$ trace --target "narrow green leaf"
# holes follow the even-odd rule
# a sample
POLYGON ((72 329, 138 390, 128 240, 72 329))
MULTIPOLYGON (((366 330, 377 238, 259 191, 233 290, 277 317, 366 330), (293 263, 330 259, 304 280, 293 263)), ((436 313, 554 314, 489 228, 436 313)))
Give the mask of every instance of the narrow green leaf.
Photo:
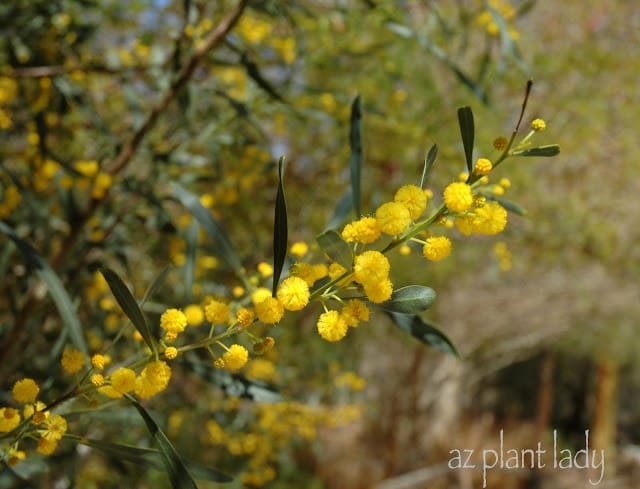
POLYGON ((514 156, 537 157, 552 157, 557 155, 560 153, 560 149, 559 145, 547 145, 533 148, 520 151, 514 151, 513 154, 514 156))
POLYGON ((475 132, 473 114, 471 108, 468 106, 458 108, 458 118, 462 140, 464 149, 467 168, 469 174, 471 174, 473 170, 473 152, 475 132))
POLYGON ((521 216, 527 215, 526 209, 516 203, 500 197, 494 196, 488 196, 489 199, 497 202, 503 207, 509 211, 521 216))
POLYGON ((384 303, 380 304, 380 308, 386 311, 391 312, 407 314, 416 314, 425 311, 431 307, 435 301, 436 297, 436 292, 432 288, 418 285, 410 285, 394 290, 390 299, 384 303))
POLYGON ((151 330, 139 305, 127 286, 117 274, 112 270, 104 267, 99 269, 110 287, 112 293, 123 311, 131 321, 138 331, 149 348, 155 353, 158 351, 152 335, 151 330))
POLYGON ((119 461, 123 460, 142 465, 147 465, 155 468, 159 470, 163 470, 164 466, 162 462, 159 458, 160 453, 157 449, 143 448, 125 444, 116 444, 95 439, 66 435, 65 437, 73 440, 77 443, 91 447, 101 451, 106 454, 113 457, 119 461))
POLYGON ((16 235, 12 228, 0 220, 0 230, 12 240, 24 256, 27 262, 40 278, 47 285, 48 291, 58 310, 62 319, 68 335, 75 347, 85 355, 88 356, 88 349, 86 341, 84 337, 81 324, 78 318, 71 300, 64 287, 61 280, 37 250, 27 242, 16 235))
POLYGON ((422 342, 430 346, 439 351, 458 357, 460 357, 455 347, 448 337, 432 324, 427 322, 418 315, 409 315, 392 312, 388 312, 388 314, 395 324, 402 330, 410 334, 422 342))
POLYGON ((346 221, 348 215, 352 209, 352 190, 350 186, 338 200, 332 216, 324 229, 333 229, 340 226, 346 221))
POLYGON ((351 107, 350 130, 350 155, 349 159, 353 207, 357 220, 361 215, 361 204, 360 200, 361 190, 362 143, 362 121, 361 100, 359 94, 354 100, 351 107))
POLYGON ((153 295, 164 282, 169 272, 171 271, 172 267, 169 265, 164 268, 154 279, 145 292, 140 302, 140 307, 142 307, 153 295))
POLYGON ((198 197, 177 183, 172 183, 174 193, 179 201, 185 206, 204 228, 207 233, 215 243, 221 257, 238 275, 241 275, 242 266, 239 258, 232 245, 226 232, 219 222, 215 220, 210 211, 200 204, 198 197))
POLYGON ((420 188, 423 188, 426 180, 435 161, 438 152, 438 148, 435 143, 430 149, 426 157, 420 182, 420 188))
POLYGON ((272 293, 275 298, 278 283, 284 266, 288 244, 288 230, 286 202, 283 183, 283 175, 284 157, 280 157, 278 164, 278 184, 275 207, 273 245, 274 261, 274 267, 272 293))
MULTIPOLYGON (((70 435, 65 435, 65 438, 74 440, 76 443, 88 446, 101 451, 119 461, 125 461, 141 465, 146 465, 154 469, 161 471, 165 471, 165 466, 163 461, 161 452, 156 449, 146 448, 123 444, 116 444, 100 440, 92 439, 70 435)), ((232 482, 232 478, 214 468, 212 468, 190 461, 184 461, 184 462, 190 473, 196 480, 206 480, 216 482, 232 482)))
POLYGON ((126 395, 127 398, 137 410, 143 419, 146 425, 148 430, 158 444, 164 465, 174 489, 197 489, 197 485, 189 473, 183 461, 167 437, 150 415, 133 397, 126 395))
POLYGON ((334 230, 329 230, 322 233, 316 237, 319 246, 330 258, 347 269, 351 268, 353 261, 353 257, 352 250, 348 243, 344 241, 338 232, 334 230))
POLYGON ((193 284, 195 279, 196 255, 200 227, 197 221, 193 220, 190 224, 187 230, 186 237, 186 246, 184 272, 184 298, 186 303, 190 303, 192 299, 192 294, 193 284))
POLYGON ((273 403, 282 402, 284 399, 275 386, 261 382, 252 381, 238 374, 231 374, 224 370, 216 369, 212 369, 210 363, 206 363, 194 360, 183 360, 182 364, 202 379, 207 382, 223 390, 227 395, 246 399, 262 403, 273 403))

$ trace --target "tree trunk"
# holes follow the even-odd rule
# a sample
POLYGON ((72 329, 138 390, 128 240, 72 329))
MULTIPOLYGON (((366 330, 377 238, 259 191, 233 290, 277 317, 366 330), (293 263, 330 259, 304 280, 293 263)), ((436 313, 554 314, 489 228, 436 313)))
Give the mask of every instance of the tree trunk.
POLYGON ((617 394, 619 370, 618 364, 614 360, 608 359, 599 359, 597 365, 596 381, 595 390, 595 402, 591 428, 591 441, 595 450, 605 450, 607 474, 612 475, 615 468, 615 440, 617 420, 617 394))

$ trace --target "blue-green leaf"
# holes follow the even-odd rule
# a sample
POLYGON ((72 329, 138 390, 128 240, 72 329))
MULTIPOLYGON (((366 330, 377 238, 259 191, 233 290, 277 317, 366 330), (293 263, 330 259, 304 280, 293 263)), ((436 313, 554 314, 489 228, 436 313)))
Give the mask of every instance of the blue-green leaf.
POLYGON ((172 267, 169 265, 164 268, 154 279, 145 292, 140 302, 140 308, 144 305, 146 301, 150 299, 157 290, 164 282, 169 272, 171 271, 172 267))
POLYGON ((0 230, 10 238, 11 238, 23 255, 29 265, 43 281, 47 286, 49 293, 57 308, 63 321, 66 330, 69 337, 77 349, 88 357, 88 349, 86 341, 83 334, 82 327, 71 300, 64 287, 61 280, 37 250, 27 242, 16 235, 12 228, 0 220, 0 230))
POLYGON ((352 190, 350 186, 338 200, 332 216, 324 229, 333 229, 341 225, 346 220, 348 215, 352 209, 352 190))
MULTIPOLYGON (((78 443, 97 449, 119 461, 126 461, 140 465, 146 465, 157 470, 161 471, 165 470, 161 452, 156 449, 146 448, 123 444, 117 444, 95 439, 66 435, 65 438, 69 438, 78 443)), ((207 467, 190 461, 184 461, 186 466, 195 479, 202 480, 207 480, 215 482, 229 482, 233 480, 232 478, 214 468, 207 467)))
POLYGON ((392 312, 388 312, 388 314, 395 324, 402 330, 435 349, 459 358, 459 355, 455 347, 448 337, 432 324, 427 322, 418 315, 409 315, 392 312))
POLYGON ((347 269, 351 268, 353 261, 353 257, 352 250, 348 243, 344 241, 338 232, 334 230, 329 230, 322 233, 316 237, 319 246, 332 260, 338 263, 347 269))
POLYGON ((230 241, 226 232, 220 223, 212 216, 211 212, 200 203, 198 197, 177 183, 172 183, 174 193, 180 202, 185 206, 204 228, 207 233, 215 243, 221 257, 240 277, 242 274, 242 267, 241 262, 230 241))
POLYGON ((520 151, 514 151, 513 154, 514 156, 537 157, 552 157, 557 155, 560 153, 560 149, 559 145, 555 144, 553 145, 547 145, 528 149, 520 151))
POLYGON ((164 465, 174 489, 197 489, 197 485, 190 474, 181 458, 167 437, 150 415, 134 398, 129 395, 125 395, 142 417, 148 430, 158 444, 164 465))
POLYGON ((284 157, 280 157, 278 164, 278 185, 275 206, 274 229, 273 240, 274 268, 272 293, 275 298, 278 283, 284 266, 288 244, 288 227, 286 202, 283 183, 283 175, 284 157))
POLYGON ((487 195, 487 199, 493 200, 499 203, 503 207, 507 210, 521 216, 527 215, 527 210, 520 205, 516 203, 506 199, 492 195, 487 195))
POLYGON ((189 359, 181 361, 183 365, 207 382, 220 388, 229 396, 242 398, 262 403, 273 403, 282 402, 284 399, 275 386, 256 381, 252 381, 239 374, 232 374, 224 370, 211 368, 211 364, 189 359))
POLYGON ((391 297, 388 301, 381 303, 379 307, 385 311, 406 314, 416 314, 425 311, 431 307, 435 301, 436 297, 436 292, 432 288, 418 285, 410 285, 394 290, 391 297))
POLYGON ((190 224, 187 230, 186 237, 186 247, 184 271, 184 284, 185 302, 190 304, 192 297, 192 291, 195 278, 195 268, 196 254, 200 227, 197 221, 193 220, 190 224))
POLYGON ((138 303, 126 285, 118 275, 111 269, 104 267, 99 269, 110 287, 112 293, 123 311, 131 321, 149 348, 155 353, 158 351, 150 328, 142 311, 138 303))
POLYGON ((349 159, 353 207, 357 220, 361 215, 361 177, 362 155, 362 121, 361 100, 359 94, 354 100, 351 107, 350 130, 350 155, 349 159))
POLYGON ((468 173, 471 174, 473 170, 473 152, 475 132, 473 114, 471 108, 468 106, 458 108, 458 118, 460 129, 465 155, 465 157, 468 173))
POLYGON ((430 149, 426 157, 420 182, 420 188, 423 188, 426 180, 435 161, 438 152, 438 148, 435 143, 430 149))

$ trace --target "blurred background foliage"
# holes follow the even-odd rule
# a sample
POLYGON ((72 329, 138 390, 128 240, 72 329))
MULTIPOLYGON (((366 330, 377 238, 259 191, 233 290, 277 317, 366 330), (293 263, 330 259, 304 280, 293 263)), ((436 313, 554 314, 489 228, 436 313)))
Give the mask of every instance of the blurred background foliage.
MULTIPOLYGON (((525 120, 542 117, 564 152, 558 159, 516 160, 498 171, 512 180, 510 195, 529 211, 525 217, 513 216, 502 240, 476 239, 438 266, 416 270, 410 257, 394 255, 396 281, 417 280, 438 290, 438 303, 430 313, 459 347, 462 359, 448 358, 400 335, 380 316, 337 345, 324 343, 312 333, 313 319, 306 311, 271 331, 279 344, 273 355, 252 360, 245 375, 276 385, 290 402, 266 404, 240 400, 187 369, 176 374, 169 392, 148 404, 183 455, 237 476, 228 487, 320 488, 473 487, 480 474, 438 470, 453 447, 485 447, 504 427, 515 446, 534 446, 556 427, 570 445, 591 428, 595 446, 608 449, 606 487, 632 487, 639 441, 637 343, 639 280, 637 133, 640 17, 632 2, 454 1, 252 1, 225 40, 205 54, 185 85, 144 131, 140 130, 234 2, 151 0, 14 0, 0 4, 0 218, 40 251, 62 279, 77 308, 92 352, 101 349, 125 321, 95 271, 101 263, 118 270, 134 287, 137 298, 168 264, 174 265, 145 310, 153 318, 165 309, 201 302, 207 295, 232 296, 242 285, 175 198, 170 185, 174 181, 191 190, 226 228, 249 276, 261 281, 256 264, 271 259, 276 158, 285 154, 290 240, 309 242, 328 225, 349 185, 348 154, 349 106, 358 93, 363 99, 364 121, 363 209, 372 210, 401 184, 418 182, 425 152, 435 142, 441 149, 429 185, 436 192, 465 168, 455 109, 470 104, 475 111, 477 154, 486 156, 494 138, 511 134, 527 77, 536 80, 525 120), (402 486, 397 476, 415 474, 414 486, 402 486), (117 160, 129 146, 134 150, 121 169, 117 160)), ((0 379, 3 395, 19 377, 32 376, 52 393, 63 393, 67 384, 56 365, 66 340, 58 313, 13 243, 4 237, 0 241, 0 379)), ((34 457, 20 469, 0 471, 0 487, 157 487, 167 482, 162 474, 69 442, 50 459, 34 457)), ((151 442, 135 412, 116 406, 73 416, 70 433, 140 446, 151 442)), ((496 487, 585 487, 584 472, 496 473, 496 487)))

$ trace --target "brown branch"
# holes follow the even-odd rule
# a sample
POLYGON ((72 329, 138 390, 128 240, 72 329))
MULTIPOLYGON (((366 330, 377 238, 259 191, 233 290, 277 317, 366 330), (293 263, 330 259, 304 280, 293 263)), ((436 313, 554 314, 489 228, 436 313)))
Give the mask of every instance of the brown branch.
POLYGON ((192 76, 195 70, 208 52, 222 42, 228 33, 232 29, 239 19, 249 0, 241 0, 234 10, 229 13, 216 27, 196 50, 182 71, 172 84, 170 88, 158 105, 150 112, 145 121, 132 138, 123 148, 110 164, 109 172, 114 175, 120 172, 128 163, 135 153, 137 148, 145 136, 154 125, 160 115, 176 97, 192 76))
MULTIPOLYGON (((109 173, 115 176, 124 169, 131 160, 145 137, 155 125, 159 117, 185 86, 208 52, 220 44, 235 25, 241 16, 249 0, 241 0, 236 7, 225 16, 194 53, 161 100, 150 112, 144 122, 128 142, 124 144, 119 153, 106 166, 109 173)), ((87 209, 74 225, 59 251, 52 260, 52 265, 55 269, 74 244, 85 223, 96 211, 107 195, 100 200, 92 199, 87 209)))
MULTIPOLYGON (((155 125, 159 117, 187 84, 193 74, 208 52, 220 44, 238 21, 250 0, 240 0, 235 8, 226 15, 199 47, 195 51, 185 66, 157 106, 153 108, 142 125, 107 166, 109 173, 115 175, 122 171, 132 159, 144 138, 155 125)), ((101 199, 92 199, 87 209, 73 225, 59 250, 51 261, 51 265, 55 270, 71 250, 87 221, 92 217, 106 197, 106 195, 101 199)), ((10 349, 19 343, 21 337, 25 332, 25 324, 28 316, 37 302, 30 292, 29 298, 17 316, 11 329, 2 345, 0 345, 0 364, 10 349)))

